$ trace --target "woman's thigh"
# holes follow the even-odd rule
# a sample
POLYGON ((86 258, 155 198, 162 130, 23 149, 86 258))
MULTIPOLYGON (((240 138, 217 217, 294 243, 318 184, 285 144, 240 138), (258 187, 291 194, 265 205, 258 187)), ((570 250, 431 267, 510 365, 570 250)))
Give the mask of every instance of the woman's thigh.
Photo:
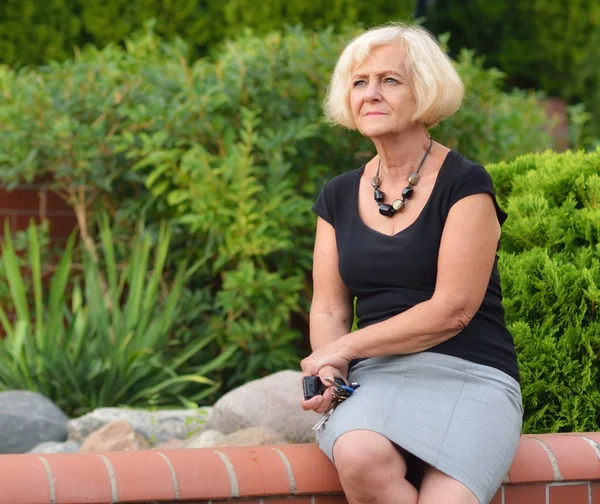
POLYGON ((418 504, 480 504, 477 498, 470 489, 460 482, 435 468, 427 464, 425 469, 419 492, 418 504))
POLYGON ((342 434, 336 441, 333 447, 334 463, 339 472, 347 473, 364 473, 365 469, 370 472, 377 471, 388 474, 394 474, 399 478, 405 478, 407 469, 406 461, 401 449, 384 436, 376 432, 368 430, 354 430, 342 434))

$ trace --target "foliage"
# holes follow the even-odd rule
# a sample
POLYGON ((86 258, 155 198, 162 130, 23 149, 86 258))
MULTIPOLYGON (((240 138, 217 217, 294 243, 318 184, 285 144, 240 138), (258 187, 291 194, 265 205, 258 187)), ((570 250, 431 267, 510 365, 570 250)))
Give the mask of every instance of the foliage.
MULTIPOLYGON (((435 32, 449 31, 453 34, 449 44, 454 52, 466 46, 485 56, 488 65, 498 67, 509 75, 509 84, 525 88, 542 89, 550 96, 558 96, 574 102, 584 102, 589 110, 596 116, 600 108, 600 58, 597 48, 600 44, 600 3, 595 0, 550 1, 544 0, 532 0, 524 2, 491 2, 484 0, 473 0, 467 3, 448 0, 437 0, 428 12, 427 26, 435 32)), ((600 138, 600 119, 595 116, 593 133, 600 138)))
POLYGON ((543 150, 551 145, 545 111, 540 105, 540 95, 515 89, 510 94, 501 91, 505 74, 494 68, 484 69, 482 58, 475 57, 474 52, 463 48, 457 57, 457 67, 466 89, 463 105, 456 114, 432 130, 432 134, 446 145, 484 163, 513 158, 520 154, 543 150))
POLYGON ((154 246, 149 233, 140 226, 131 244, 131 261, 120 268, 115 261, 114 236, 105 218, 100 227, 103 268, 88 255, 83 260, 81 278, 72 276, 74 235, 69 239, 63 254, 48 283, 43 271, 42 250, 36 225, 31 224, 28 231, 28 270, 21 270, 9 226, 5 225, 5 235, 2 248, 2 261, 14 308, 14 320, 10 319, 4 307, 0 305, 0 322, 6 336, 0 343, 0 390, 25 389, 39 392, 56 402, 67 414, 78 415, 98 407, 126 404, 132 406, 183 404, 191 405, 205 397, 217 388, 219 384, 202 375, 213 370, 232 354, 233 348, 202 367, 190 368, 187 362, 211 341, 211 337, 198 338, 193 344, 171 350, 176 343, 170 339, 185 277, 184 269, 180 268, 169 286, 165 286, 164 267, 168 252, 170 235, 169 227, 161 226, 154 246), (24 279, 28 275, 33 289, 28 293, 24 279), (107 288, 103 287, 104 280, 101 270, 106 273, 107 288))
POLYGON ((489 170, 494 179, 500 202, 510 216, 504 226, 499 266, 502 279, 507 323, 515 338, 521 371, 525 411, 524 431, 528 432, 595 431, 600 428, 600 318, 599 314, 600 298, 600 150, 589 154, 568 152, 564 154, 545 153, 520 157, 511 162, 492 165, 489 170))
POLYGON ((285 25, 301 25, 313 29, 321 29, 331 25, 337 28, 360 23, 367 25, 379 24, 395 19, 407 20, 413 13, 415 2, 411 0, 388 1, 384 0, 326 0, 320 3, 309 0, 256 2, 249 0, 51 0, 42 2, 35 0, 3 0, 0 4, 0 62, 17 67, 34 64, 44 64, 52 60, 61 61, 72 56, 75 48, 90 44, 100 48, 110 44, 122 44, 146 23, 152 21, 157 34, 170 40, 180 37, 188 41, 192 56, 205 55, 227 38, 237 38, 246 27, 259 34, 264 34, 285 25))
POLYGON ((229 38, 235 39, 241 25, 251 28, 256 34, 264 34, 279 29, 285 25, 302 25, 307 28, 315 30, 323 29, 329 26, 355 25, 359 23, 366 25, 382 24, 394 20, 407 20, 414 15, 415 0, 399 0, 392 2, 385 0, 325 0, 321 2, 314 2, 310 0, 299 0, 291 3, 286 0, 274 0, 258 3, 252 0, 227 0, 224 5, 224 14, 227 26, 226 33, 229 38))
MULTIPOLYGON (((356 167, 375 153, 372 144, 357 134, 327 125, 320 114, 328 76, 340 52, 355 30, 339 35, 330 29, 314 33, 297 28, 260 37, 247 33, 214 56, 189 65, 185 60, 186 48, 180 43, 165 43, 150 30, 127 43, 126 48, 110 46, 100 51, 89 46, 72 60, 39 69, 0 70, 0 92, 5 99, 0 105, 0 181, 8 185, 42 178, 76 210, 82 244, 93 258, 98 242, 94 225, 96 211, 108 209, 121 224, 132 227, 143 214, 148 223, 166 219, 173 223, 173 246, 165 267, 171 272, 183 258, 198 265, 182 294, 182 307, 176 330, 178 340, 191 343, 199 332, 215 339, 197 359, 212 357, 233 343, 241 351, 229 361, 223 377, 229 387, 272 372, 299 365, 298 342, 307 325, 307 312, 310 301, 310 271, 315 219, 309 209, 326 178, 356 167)), ((432 132, 435 138, 483 164, 548 146, 544 114, 534 95, 500 92, 502 74, 486 69, 466 50, 456 64, 468 87, 464 110, 432 132)))

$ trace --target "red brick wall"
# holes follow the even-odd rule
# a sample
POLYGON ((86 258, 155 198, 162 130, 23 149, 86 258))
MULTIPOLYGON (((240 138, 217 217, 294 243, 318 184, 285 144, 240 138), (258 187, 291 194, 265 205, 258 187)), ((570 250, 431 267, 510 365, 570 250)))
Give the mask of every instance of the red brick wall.
MULTIPOLYGON (((42 504, 177 503, 185 502, 198 504, 242 502, 256 504, 346 504, 335 469, 315 444, 256 446, 157 451, 117 452, 98 454, 60 454, 0 455, 0 504, 42 504)), ((600 504, 600 433, 576 433, 572 434, 524 435, 514 461, 492 504, 600 504)))
POLYGON ((0 185, 0 234, 4 234, 4 220, 9 219, 11 230, 16 231, 26 229, 32 217, 37 222, 46 217, 51 223, 51 236, 55 238, 63 238, 68 236, 76 224, 76 220, 73 211, 58 195, 46 189, 44 185, 33 184, 19 186, 11 191, 0 185))

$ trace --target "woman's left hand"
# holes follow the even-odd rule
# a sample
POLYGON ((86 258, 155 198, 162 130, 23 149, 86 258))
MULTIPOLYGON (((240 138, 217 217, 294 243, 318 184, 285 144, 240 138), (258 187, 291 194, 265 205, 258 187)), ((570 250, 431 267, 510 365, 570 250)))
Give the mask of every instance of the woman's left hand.
POLYGON ((304 376, 315 376, 319 374, 320 369, 326 366, 332 366, 335 368, 342 370, 347 370, 349 362, 354 358, 338 344, 338 340, 320 349, 315 351, 309 356, 301 361, 301 368, 304 376))

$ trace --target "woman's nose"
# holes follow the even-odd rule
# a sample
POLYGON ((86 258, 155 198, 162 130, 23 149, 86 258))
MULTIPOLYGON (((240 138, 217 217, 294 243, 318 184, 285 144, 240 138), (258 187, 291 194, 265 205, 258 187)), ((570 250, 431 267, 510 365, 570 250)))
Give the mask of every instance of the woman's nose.
POLYGON ((365 99, 369 101, 372 101, 380 99, 380 92, 379 87, 377 82, 370 82, 367 87, 365 94, 365 99))

